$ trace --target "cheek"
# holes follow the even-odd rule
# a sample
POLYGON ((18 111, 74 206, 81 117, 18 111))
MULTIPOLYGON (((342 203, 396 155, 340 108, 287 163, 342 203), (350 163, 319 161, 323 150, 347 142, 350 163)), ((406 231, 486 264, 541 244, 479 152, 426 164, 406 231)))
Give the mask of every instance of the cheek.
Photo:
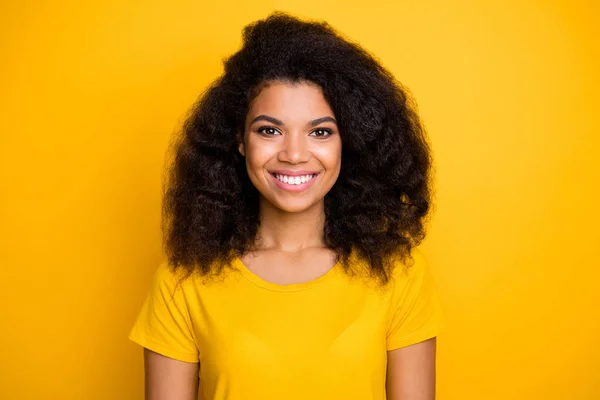
POLYGON ((331 143, 331 146, 323 146, 315 150, 314 154, 319 160, 325 169, 334 172, 340 168, 341 164, 341 143, 331 143))
POLYGON ((254 175, 259 175, 264 168, 268 161, 270 160, 272 151, 271 146, 267 143, 255 143, 254 141, 250 141, 246 143, 246 164, 249 174, 254 175))

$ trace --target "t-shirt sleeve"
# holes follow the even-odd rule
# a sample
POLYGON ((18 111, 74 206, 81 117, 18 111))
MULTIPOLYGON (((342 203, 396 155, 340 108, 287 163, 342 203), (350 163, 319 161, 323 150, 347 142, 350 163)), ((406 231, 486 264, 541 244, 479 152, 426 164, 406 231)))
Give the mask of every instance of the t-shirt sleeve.
POLYGON ((178 284, 181 278, 180 274, 173 271, 167 262, 163 262, 156 270, 148 294, 129 335, 130 340, 148 349, 173 359, 188 362, 199 362, 198 353, 184 291, 183 284, 178 284))
POLYGON ((399 264, 393 274, 393 289, 392 300, 388 323, 387 342, 387 351, 415 344, 437 336, 442 327, 442 311, 439 298, 429 266, 425 257, 419 250, 415 249, 412 252, 414 263, 406 268, 403 264, 399 264))

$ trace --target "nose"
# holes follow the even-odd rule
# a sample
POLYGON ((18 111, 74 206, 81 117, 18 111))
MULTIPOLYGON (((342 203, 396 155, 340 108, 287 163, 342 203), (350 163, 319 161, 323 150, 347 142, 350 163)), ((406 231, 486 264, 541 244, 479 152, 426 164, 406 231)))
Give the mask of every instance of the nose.
POLYGON ((299 132, 297 133, 290 133, 284 137, 281 149, 278 154, 278 160, 282 162, 287 162, 293 164, 303 163, 309 161, 311 154, 308 145, 308 136, 299 132))

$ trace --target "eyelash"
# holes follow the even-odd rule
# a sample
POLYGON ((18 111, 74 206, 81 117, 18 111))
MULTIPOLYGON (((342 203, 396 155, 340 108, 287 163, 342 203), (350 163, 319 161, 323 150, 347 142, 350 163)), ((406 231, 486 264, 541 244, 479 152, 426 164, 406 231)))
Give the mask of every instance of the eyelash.
MULTIPOLYGON (((330 129, 320 128, 319 128, 310 133, 312 134, 311 135, 316 132, 321 131, 325 133, 327 133, 326 134, 315 136, 320 138, 327 137, 331 136, 333 133, 330 129)), ((275 136, 275 135, 271 133, 266 133, 262 131, 266 130, 271 130, 279 132, 275 128, 271 127, 262 127, 257 130, 260 134, 267 136, 275 136)))

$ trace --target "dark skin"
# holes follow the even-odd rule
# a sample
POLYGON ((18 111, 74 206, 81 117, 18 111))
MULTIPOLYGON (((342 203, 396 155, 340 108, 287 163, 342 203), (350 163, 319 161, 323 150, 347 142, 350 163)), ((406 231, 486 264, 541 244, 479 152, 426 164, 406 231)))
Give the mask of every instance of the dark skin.
POLYGON ((146 400, 196 400, 198 395, 199 383, 199 363, 190 363, 172 359, 159 354, 144 348, 145 384, 145 396, 146 400))
MULTIPOLYGON (((333 112, 317 86, 305 83, 273 82, 262 90, 249 107, 243 140, 238 149, 245 158, 249 176, 260 193, 260 225, 257 241, 252 251, 242 257, 243 262, 257 275, 269 282, 284 284, 307 282, 327 272, 335 263, 334 254, 321 242, 325 217, 324 210, 324 197, 338 178, 341 162, 341 140, 333 112), (316 180, 307 188, 286 186, 273 180, 273 171, 307 171, 316 173, 316 180)), ((433 400, 435 396, 435 366, 436 338, 387 352, 386 397, 391 400, 433 400)), ((146 400, 197 400, 199 388, 198 376, 200 365, 171 359, 145 349, 146 400)))

